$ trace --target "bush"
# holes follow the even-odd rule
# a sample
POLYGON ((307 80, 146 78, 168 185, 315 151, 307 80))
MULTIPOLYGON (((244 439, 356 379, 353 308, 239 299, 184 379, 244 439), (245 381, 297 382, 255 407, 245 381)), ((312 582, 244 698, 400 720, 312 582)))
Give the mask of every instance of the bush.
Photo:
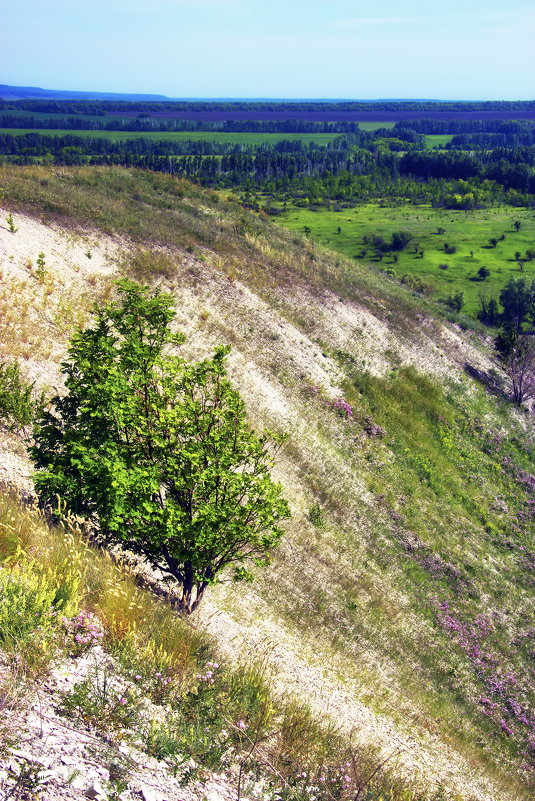
POLYGON ((11 364, 0 363, 0 420, 11 430, 19 430, 31 424, 34 418, 43 405, 43 397, 34 399, 34 386, 21 377, 19 364, 15 362, 11 364))

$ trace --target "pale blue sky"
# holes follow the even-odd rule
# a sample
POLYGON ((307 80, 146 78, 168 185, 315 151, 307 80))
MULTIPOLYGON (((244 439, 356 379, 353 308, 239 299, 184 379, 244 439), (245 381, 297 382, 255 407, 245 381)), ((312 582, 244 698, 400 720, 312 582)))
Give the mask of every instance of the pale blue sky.
POLYGON ((404 98, 479 99, 535 99, 535 6, 532 0, 450 0, 434 3, 429 0, 210 0, 15 0, 4 3, 0 41, 0 83, 59 89, 155 93, 176 97, 404 98))

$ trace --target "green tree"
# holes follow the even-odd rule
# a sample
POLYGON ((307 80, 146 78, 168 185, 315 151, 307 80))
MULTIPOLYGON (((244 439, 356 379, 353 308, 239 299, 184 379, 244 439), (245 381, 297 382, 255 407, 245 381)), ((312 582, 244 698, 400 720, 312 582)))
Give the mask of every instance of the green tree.
POLYGON ((248 564, 267 565, 270 551, 283 535, 278 523, 290 514, 280 486, 272 481, 269 471, 273 459, 268 450, 269 441, 280 442, 280 438, 255 434, 246 424, 244 403, 226 377, 224 361, 229 348, 219 347, 211 359, 189 364, 172 351, 184 338, 171 334, 170 325, 174 315, 171 296, 127 282, 120 282, 121 301, 93 311, 94 326, 76 333, 71 342, 68 360, 62 366, 67 393, 55 397, 35 427, 35 446, 30 450, 38 470, 34 483, 44 503, 59 495, 70 510, 88 517, 98 526, 103 539, 141 555, 178 588, 179 603, 186 614, 196 609, 207 586, 218 581, 224 568, 232 567, 234 580, 249 579, 248 564))
POLYGON ((501 291, 499 296, 503 309, 503 318, 507 326, 514 328, 517 333, 521 331, 523 323, 533 308, 533 288, 528 279, 524 278, 515 279, 511 278, 505 285, 501 291))
POLYGON ((480 307, 477 313, 477 318, 487 325, 492 326, 496 324, 499 315, 498 310, 498 303, 492 292, 488 297, 486 293, 479 293, 479 305, 480 307))
POLYGON ((485 280, 490 274, 490 270, 485 266, 481 266, 478 271, 478 276, 481 280, 485 280))
POLYGON ((413 239, 413 235, 411 233, 404 231, 400 231, 396 232, 393 232, 391 236, 390 251, 400 251, 405 249, 411 241, 413 239))

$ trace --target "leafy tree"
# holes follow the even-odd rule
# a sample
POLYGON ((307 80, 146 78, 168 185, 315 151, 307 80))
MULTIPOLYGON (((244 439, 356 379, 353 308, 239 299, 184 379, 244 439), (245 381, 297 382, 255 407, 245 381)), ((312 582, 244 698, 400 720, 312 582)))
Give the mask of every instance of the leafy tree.
POLYGON ((518 333, 521 331, 523 323, 533 308, 533 288, 528 279, 524 278, 515 279, 511 277, 500 292, 500 299, 503 309, 503 317, 506 324, 514 329, 518 333))
POLYGON ((272 481, 268 470, 273 461, 267 450, 270 435, 259 436, 247 427, 243 402, 226 377, 224 361, 229 348, 219 347, 212 358, 190 364, 170 351, 184 339, 172 334, 169 327, 174 315, 171 296, 124 281, 119 286, 123 300, 93 311, 94 325, 72 337, 68 360, 62 366, 67 394, 54 397, 49 410, 42 414, 35 428, 35 444, 31 451, 38 470, 35 481, 40 498, 46 502, 59 493, 69 509, 95 521, 105 542, 116 543, 144 557, 169 580, 177 583, 180 606, 188 614, 197 607, 207 586, 220 580, 221 573, 228 565, 234 568, 234 580, 249 579, 246 564, 266 565, 269 561, 269 553, 283 535, 278 523, 290 514, 280 486, 272 481))
POLYGON ((393 232, 391 237, 390 250, 393 251, 400 251, 405 249, 411 241, 413 237, 411 233, 406 231, 400 231, 398 232, 393 232))
POLYGON ((478 271, 478 276, 481 280, 485 280, 490 274, 490 270, 486 267, 485 266, 481 266, 478 271))
POLYGON ((485 293, 479 293, 479 305, 480 307, 477 313, 477 318, 485 324, 490 326, 494 326, 498 319, 498 303, 493 293, 491 293, 489 298, 485 293))
POLYGON ((496 237, 493 237, 488 240, 490 245, 492 248, 496 248, 498 240, 496 237))
POLYGON ((521 221, 517 220, 515 220, 513 224, 514 224, 515 231, 519 231, 521 227, 521 221))

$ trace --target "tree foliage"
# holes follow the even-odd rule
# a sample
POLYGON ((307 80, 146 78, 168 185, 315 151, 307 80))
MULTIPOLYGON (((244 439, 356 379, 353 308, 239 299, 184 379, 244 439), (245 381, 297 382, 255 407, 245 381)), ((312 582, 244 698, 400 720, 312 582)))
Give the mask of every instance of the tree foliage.
POLYGON ((211 359, 189 364, 170 350, 184 339, 171 334, 170 324, 174 316, 171 297, 125 281, 119 285, 123 300, 94 311, 94 326, 76 334, 70 344, 69 359, 62 366, 67 392, 55 397, 36 425, 32 455, 39 470, 36 476, 36 488, 44 502, 59 494, 70 509, 96 521, 106 542, 116 543, 147 558, 151 565, 178 584, 181 607, 188 613, 197 607, 207 586, 220 580, 223 569, 232 565, 235 581, 250 577, 246 564, 267 565, 270 551, 283 535, 278 523, 290 514, 280 486, 268 474, 273 461, 266 447, 273 436, 255 434, 246 424, 244 403, 225 375, 225 359, 229 348, 219 347, 211 359))
POLYGON ((506 325, 514 328, 517 333, 521 332, 523 323, 534 309, 535 287, 535 282, 531 283, 525 278, 515 279, 511 277, 500 292, 500 301, 503 307, 503 318, 506 325))

